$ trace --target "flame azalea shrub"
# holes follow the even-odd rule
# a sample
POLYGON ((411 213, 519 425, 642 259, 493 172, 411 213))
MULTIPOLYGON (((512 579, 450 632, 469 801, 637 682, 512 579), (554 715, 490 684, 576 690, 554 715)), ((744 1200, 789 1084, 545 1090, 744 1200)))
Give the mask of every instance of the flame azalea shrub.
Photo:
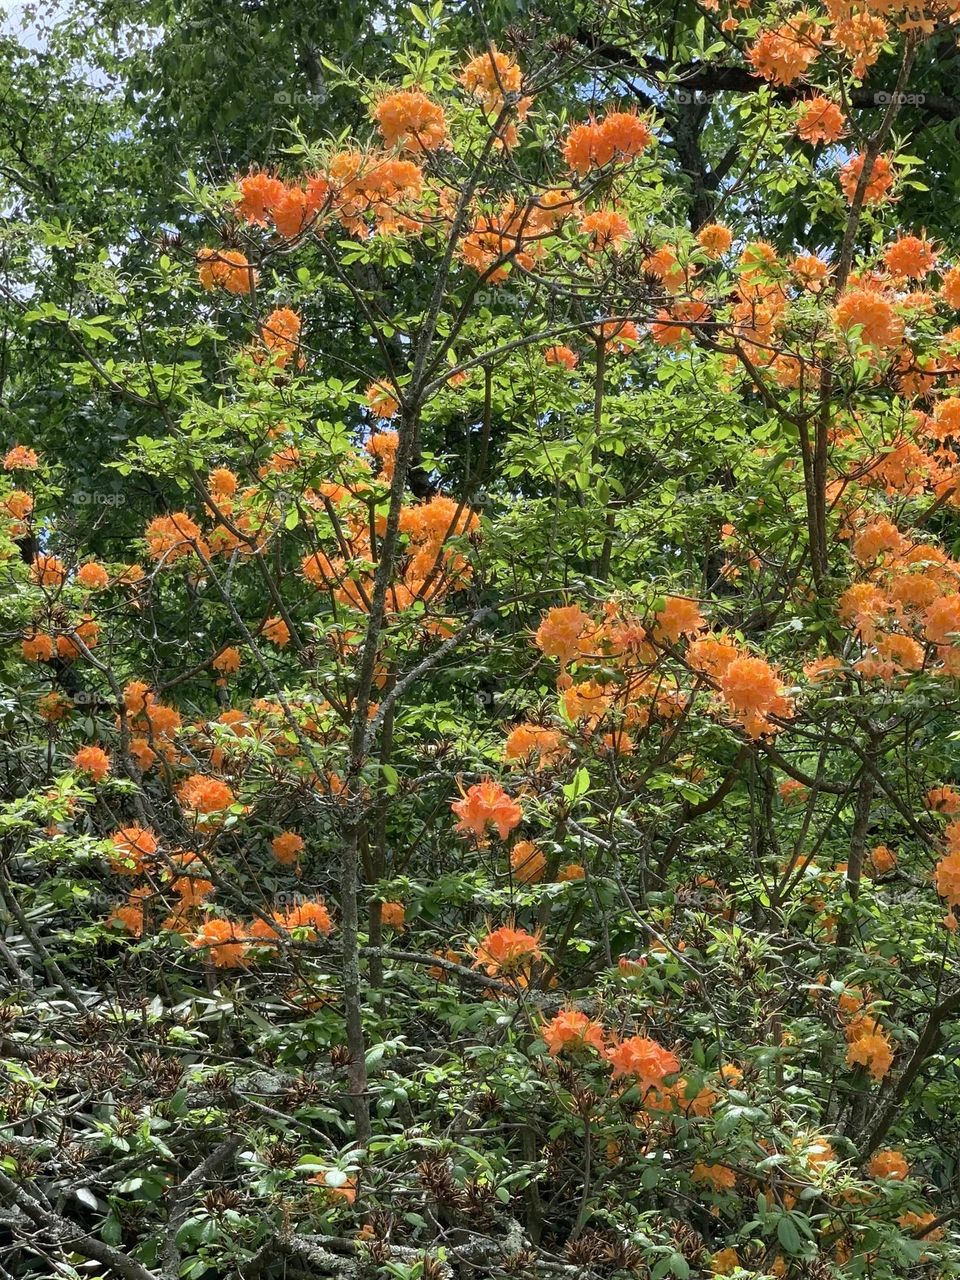
POLYGON ((4 971, 0 1183, 14 1273, 277 1278, 288 1268, 407 1274, 863 1277, 960 1276, 954 1176, 960 1022, 960 764, 955 747, 960 651, 960 269, 957 246, 898 220, 916 166, 894 125, 914 67, 952 27, 957 5, 889 3, 703 6, 676 18, 679 80, 723 49, 737 61, 710 127, 738 141, 709 190, 693 194, 674 161, 675 108, 638 110, 598 51, 616 47, 602 20, 588 43, 506 33, 458 49, 436 6, 375 84, 347 74, 336 87, 351 104, 333 139, 301 136, 212 189, 188 182, 192 215, 137 278, 113 269, 108 248, 70 241, 80 312, 31 301, 22 323, 62 326, 72 345, 68 375, 92 414, 119 399, 144 423, 110 463, 129 501, 101 513, 85 541, 66 498, 75 461, 31 430, 5 440, 0 497, 5 780, 0 888, 4 971), (867 101, 880 66, 899 87, 867 101))

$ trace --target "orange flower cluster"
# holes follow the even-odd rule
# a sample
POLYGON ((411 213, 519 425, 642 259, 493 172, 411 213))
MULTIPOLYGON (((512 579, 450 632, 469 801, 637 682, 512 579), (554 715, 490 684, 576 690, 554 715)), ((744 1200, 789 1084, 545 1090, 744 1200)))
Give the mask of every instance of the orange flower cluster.
POLYGON ((923 236, 903 235, 889 245, 884 252, 884 263, 893 276, 919 279, 930 272, 936 265, 939 251, 923 236))
POLYGON ((378 103, 373 113, 387 146, 414 152, 432 151, 446 144, 448 140, 446 121, 442 107, 420 91, 403 90, 386 94, 378 103))
POLYGON ((473 835, 479 842, 485 840, 488 827, 494 826, 501 840, 505 840, 523 818, 523 811, 519 803, 512 799, 500 785, 490 778, 470 787, 460 800, 451 803, 451 808, 459 820, 456 828, 459 833, 473 835))
POLYGON ((176 512, 171 515, 157 517, 148 524, 145 531, 148 556, 166 565, 199 552, 205 556, 209 556, 209 548, 203 537, 199 526, 185 512, 176 512))
POLYGON ((178 798, 183 809, 193 815, 195 821, 200 825, 206 824, 211 821, 222 820, 223 812, 236 802, 236 798, 231 788, 220 779, 200 774, 192 774, 178 788, 178 798))
POLYGON ((234 968, 245 964, 249 944, 243 930, 237 923, 221 918, 208 918, 191 938, 191 946, 206 953, 213 965, 218 968, 234 968))
POLYGON ((233 294, 243 294, 250 293, 256 285, 258 274, 242 252, 230 249, 214 249, 206 247, 199 250, 196 257, 199 279, 204 288, 209 289, 222 288, 233 294))
POLYGON ((847 1025, 846 1034, 848 1042, 847 1063, 851 1066, 859 1065, 867 1068, 876 1082, 882 1080, 889 1071, 893 1061, 894 1053, 893 1046, 877 1020, 867 1013, 853 1018, 847 1025))
POLYGON ((603 1027, 583 1013, 574 1009, 565 1009, 541 1027, 541 1035, 552 1057, 557 1057, 562 1053, 576 1054, 591 1049, 602 1054, 605 1048, 606 1039, 603 1027))
POLYGON ((902 1152, 894 1149, 883 1149, 875 1152, 867 1166, 867 1171, 871 1177, 878 1179, 885 1179, 895 1181, 902 1181, 910 1176, 910 1167, 902 1152))
POLYGON ((351 234, 363 238, 373 230, 383 234, 420 231, 421 223, 417 215, 417 204, 423 192, 423 172, 415 162, 388 156, 365 155, 357 150, 335 154, 330 163, 329 175, 334 210, 341 223, 351 234))
POLYGON ((279 368, 285 368, 298 349, 300 339, 301 321, 297 313, 288 308, 273 310, 262 324, 260 334, 261 340, 274 364, 279 368))
MULTIPOLYGON (((492 45, 486 51, 470 60, 462 70, 459 79, 465 90, 482 104, 485 115, 494 120, 501 118, 509 96, 512 102, 512 113, 520 123, 526 119, 533 99, 528 96, 520 96, 522 85, 522 72, 515 60, 492 45)), ((500 124, 498 140, 503 147, 513 147, 517 140, 517 128, 509 119, 500 124)))
POLYGON ((259 943, 271 944, 277 942, 278 930, 272 926, 277 925, 290 934, 295 930, 301 931, 307 940, 315 938, 319 935, 327 936, 333 931, 334 925, 328 909, 323 899, 302 901, 287 911, 271 913, 270 920, 257 919, 252 922, 247 931, 248 938, 259 943))
MULTIPOLYGON (((869 170, 864 189, 863 199, 865 204, 880 203, 887 198, 894 182, 894 171, 889 157, 881 153, 875 158, 869 170)), ((864 169, 865 159, 864 154, 855 154, 841 168, 839 178, 841 187, 848 203, 852 204, 864 169)))
POLYGON ((284 865, 297 865, 300 855, 305 847, 305 843, 302 837, 293 831, 283 831, 271 840, 271 849, 278 862, 284 865))
POLYGON ((946 901, 951 908, 960 906, 960 821, 955 820, 947 826, 944 836, 946 851, 937 863, 935 879, 937 891, 946 901))
POLYGON ((110 755, 101 748, 94 746, 87 746, 79 749, 73 758, 76 768, 94 782, 102 782, 110 775, 111 769, 110 755))
POLYGON ((515 843, 510 852, 510 867, 514 879, 525 884, 532 884, 541 881, 545 873, 547 864, 546 859, 542 852, 532 841, 522 840, 515 843))
POLYGON ((743 654, 730 642, 718 637, 706 637, 691 643, 687 653, 687 660, 692 669, 714 682, 729 710, 752 738, 777 733, 779 726, 773 721, 792 718, 793 702, 784 694, 781 681, 772 666, 763 658, 743 654))
POLYGON ((474 967, 481 968, 491 977, 514 978, 524 984, 531 964, 542 958, 539 932, 533 935, 510 924, 489 932, 478 943, 474 951, 474 967))
POLYGON ((879 4, 874 0, 874 4, 863 9, 845 13, 834 25, 832 32, 832 43, 846 54, 852 64, 852 74, 861 80, 869 68, 876 63, 888 34, 888 28, 878 12, 868 12, 871 7, 879 10, 893 8, 883 3, 879 4))
POLYGON ((158 754, 172 762, 176 757, 173 740, 181 727, 181 717, 177 710, 160 702, 145 683, 133 680, 124 690, 124 705, 129 729, 133 735, 130 744, 130 750, 143 772, 147 772, 156 761, 158 754))
POLYGON ((854 289, 846 291, 838 302, 833 312, 835 324, 845 334, 855 329, 859 331, 861 341, 881 350, 897 347, 902 342, 904 331, 904 321, 896 312, 893 305, 878 291, 871 289, 854 289))
POLYGON ((852 550, 857 562, 869 572, 867 578, 848 587, 839 598, 839 620, 859 637, 863 656, 854 664, 862 677, 889 682, 907 673, 925 669, 960 675, 960 565, 951 560, 942 549, 931 543, 916 542, 901 533, 890 520, 878 516, 854 531, 852 550))
POLYGON ((675 1055, 652 1039, 637 1035, 621 1041, 607 1053, 613 1070, 613 1077, 633 1077, 645 1092, 649 1090, 662 1091, 665 1079, 680 1072, 680 1063, 675 1055))
POLYGON ((841 108, 831 100, 820 95, 816 95, 803 103, 799 110, 796 128, 798 136, 803 140, 811 144, 836 142, 843 136, 846 120, 841 108))
POLYGON ((9 449, 3 460, 3 467, 5 471, 22 470, 36 470, 39 465, 39 457, 35 450, 17 443, 9 449))
POLYGON ((697 235, 697 242, 709 258, 720 258, 732 247, 733 235, 729 228, 722 224, 712 223, 701 228, 697 235))
POLYGON ((544 359, 547 364, 562 366, 569 370, 573 370, 579 362, 578 355, 568 347, 564 345, 554 345, 547 348, 544 354, 544 359))
POLYGON ((159 846, 156 836, 153 832, 137 825, 119 829, 111 838, 116 852, 109 860, 110 868, 117 873, 128 875, 141 875, 149 868, 159 846))
POLYGON ((777 28, 762 31, 746 52, 747 58, 756 73, 771 83, 783 86, 791 85, 804 76, 819 56, 823 37, 823 30, 808 11, 801 10, 777 28))
MULTIPOLYGON (((400 510, 400 530, 405 540, 406 555, 398 564, 398 573, 388 592, 388 613, 399 614, 421 600, 437 606, 450 591, 468 582, 472 572, 468 559, 450 540, 477 532, 480 523, 477 514, 442 494, 400 510)), ((365 613, 369 608, 376 566, 371 552, 369 515, 365 501, 353 501, 354 495, 349 489, 327 495, 327 500, 338 506, 338 549, 350 553, 331 558, 321 550, 302 557, 300 569, 304 577, 316 586, 330 591, 338 602, 365 613)), ((386 460, 388 473, 393 462, 389 439, 377 444, 378 455, 386 460)), ((427 630, 443 631, 443 623, 429 618, 423 624, 427 630)), ((318 495, 317 505, 323 505, 318 495)))
POLYGON ((249 174, 238 181, 241 194, 237 207, 238 216, 251 225, 267 226, 271 221, 279 234, 288 239, 294 239, 316 223, 329 200, 330 186, 325 176, 315 175, 308 178, 305 185, 286 184, 276 177, 261 171, 249 174))
POLYGON ((650 144, 652 136, 648 122, 634 112, 610 112, 601 121, 575 125, 568 135, 563 150, 565 161, 574 172, 584 176, 591 168, 601 168, 613 163, 631 160, 642 154, 650 144))
POLYGON ((563 758, 569 751, 558 731, 539 725, 524 723, 511 730, 507 737, 504 748, 504 759, 508 762, 530 766, 535 762, 540 769, 548 768, 559 759, 563 758))

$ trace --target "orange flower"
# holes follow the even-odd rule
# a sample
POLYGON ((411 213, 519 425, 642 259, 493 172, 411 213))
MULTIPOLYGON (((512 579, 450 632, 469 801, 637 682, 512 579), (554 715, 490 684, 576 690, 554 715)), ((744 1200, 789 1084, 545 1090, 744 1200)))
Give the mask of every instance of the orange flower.
POLYGON ((58 654, 65 659, 73 659, 80 658, 83 654, 80 644, 91 650, 96 647, 99 639, 99 626, 92 618, 85 618, 76 623, 70 634, 61 635, 57 637, 56 644, 58 654))
POLYGON ((855 328, 861 329, 861 341, 881 349, 897 347, 903 339, 904 323, 887 300, 873 290, 855 289, 845 293, 834 309, 834 320, 838 328, 845 333, 855 328))
POLYGON ((874 520, 863 527, 852 544, 853 555, 861 565, 869 565, 879 557, 888 553, 896 553, 903 549, 906 541, 897 527, 890 521, 882 517, 874 520))
POLYGON ((203 903, 215 890, 214 883, 208 879, 191 874, 177 877, 170 882, 170 889, 180 898, 180 906, 177 910, 186 911, 203 903))
POLYGON ((946 899, 947 903, 952 907, 960 906, 960 850, 953 850, 942 857, 936 865, 935 878, 937 892, 946 899))
POLYGON ((380 463, 379 477, 386 484, 390 484, 393 478, 395 467, 397 451, 399 447, 399 433, 395 431, 381 431, 373 434, 365 443, 365 450, 380 463))
POLYGON ((499 113, 506 95, 519 93, 522 85, 522 73, 515 60, 509 55, 498 51, 494 44, 489 49, 471 60, 462 70, 459 79, 464 88, 475 97, 482 100, 487 114, 499 113))
POLYGON ((718 1251, 713 1254, 710 1261, 710 1268, 713 1275, 730 1275, 740 1267, 740 1260, 737 1252, 732 1246, 718 1251))
POLYGON ((251 173, 239 180, 238 185, 241 192, 241 198, 237 207, 237 214, 249 224, 266 226, 269 214, 282 197, 284 192, 284 183, 264 171, 251 173))
MULTIPOLYGON (((907 1211, 898 1218, 898 1224, 903 1230, 923 1239, 932 1242, 942 1239, 943 1235, 942 1227, 932 1231, 927 1230, 936 1219, 932 1212, 922 1213, 917 1213, 913 1211, 907 1211)), ((921 1258, 922 1262, 926 1258, 921 1258)))
POLYGON ((875 1020, 865 1015, 852 1021, 847 1028, 848 1047, 847 1054, 847 1062, 849 1066, 860 1065, 867 1067, 875 1080, 882 1080, 889 1071, 894 1055, 894 1051, 889 1039, 875 1020))
POLYGON ((536 633, 535 642, 546 657, 557 657, 564 668, 580 654, 580 641, 594 625, 592 619, 576 605, 552 608, 544 616, 536 633))
POLYGON ((942 281, 942 294, 948 305, 955 309, 960 308, 960 266, 955 266, 944 273, 942 281))
POLYGON ((482 967, 489 976, 518 976, 532 962, 541 958, 540 935, 530 933, 511 924, 503 926, 487 934, 477 945, 474 951, 475 967, 482 967))
POLYGON ((790 265, 790 270, 801 287, 813 293, 820 292, 830 272, 830 267, 820 258, 813 254, 799 254, 790 265))
POLYGON ((471 786, 461 799, 451 803, 451 809, 458 817, 457 831, 462 834, 472 834, 478 839, 483 839, 488 826, 494 826, 503 841, 522 820, 523 814, 521 806, 507 794, 503 788, 492 779, 486 779, 481 783, 471 786))
POLYGON ((297 185, 283 188, 283 194, 272 210, 273 223, 278 233, 287 239, 295 239, 309 226, 317 210, 307 191, 297 185))
POLYGON ((100 590, 106 588, 109 584, 109 577, 105 569, 98 563, 91 561, 82 565, 75 576, 78 584, 85 587, 89 590, 100 590))
POLYGON ((905 235, 890 244, 884 252, 884 262, 891 274, 899 277, 920 278, 932 270, 937 262, 938 252, 925 237, 905 235))
POLYGON ((66 568, 62 561, 56 556, 48 553, 38 553, 31 566, 31 578, 37 585, 57 587, 62 586, 66 579, 66 568))
POLYGON ((951 815, 960 811, 960 791, 948 785, 929 789, 925 798, 927 806, 936 812, 951 815))
POLYGON ((305 901, 295 906, 283 916, 281 922, 288 933, 296 929, 307 930, 310 936, 321 934, 327 937, 333 930, 333 921, 323 899, 305 901))
POLYGON ((261 338, 265 347, 270 351, 276 364, 282 368, 286 365, 298 346, 301 327, 301 321, 297 313, 288 308, 281 308, 272 311, 261 326, 261 338))
POLYGON ((323 1189, 329 1201, 338 1202, 349 1205, 355 1202, 357 1195, 357 1183, 356 1178, 347 1178, 343 1181, 342 1174, 337 1170, 329 1170, 316 1173, 307 1178, 307 1182, 318 1186, 323 1189))
MULTIPOLYGON (((126 904, 114 908, 108 920, 108 924, 119 925, 136 938, 143 935, 145 926, 144 907, 141 901, 133 899, 135 895, 131 894, 131 900, 126 904)), ((134 893, 149 893, 148 888, 140 891, 135 890, 134 893)))
POLYGON ((910 1176, 910 1167, 901 1151, 893 1149, 883 1149, 875 1152, 867 1166, 867 1171, 872 1178, 901 1181, 910 1176))
POLYGON ((448 142, 446 123, 443 108, 421 92, 404 90, 389 93, 381 99, 373 113, 387 146, 415 152, 432 151, 448 142))
POLYGON ((214 658, 211 663, 212 668, 222 674, 232 674, 239 670, 242 663, 241 655, 235 647, 227 647, 219 652, 214 658))
POLYGON ((56 723, 65 718, 71 710, 73 705, 71 701, 63 695, 55 691, 44 695, 38 701, 37 708, 39 716, 47 723, 56 723))
POLYGON ((871 866, 876 875, 884 875, 895 869, 897 865, 897 855, 885 845, 878 845, 872 849, 870 856, 871 866))
POLYGON ((535 758, 540 768, 546 768, 567 753, 559 732, 540 726, 531 724, 521 724, 513 729, 507 737, 504 748, 504 760, 530 764, 535 758))
POLYGON ((290 640, 290 631, 285 621, 279 615, 267 619, 263 626, 262 633, 263 637, 280 648, 286 647, 290 640))
POLYGON ((404 928, 406 916, 404 903, 397 901, 389 901, 381 903, 381 920, 384 926, 400 931, 404 928))
POLYGON ((736 1175, 734 1171, 720 1164, 714 1164, 708 1165, 702 1162, 696 1162, 691 1172, 692 1180, 697 1183, 705 1183, 710 1185, 714 1191, 720 1192, 733 1189, 736 1184, 736 1175))
POLYGON ((211 472, 209 479, 209 485, 213 494, 218 497, 230 497, 236 492, 238 481, 236 475, 227 468, 218 468, 211 472))
POLYGON ((792 712, 791 704, 781 693, 779 681, 774 670, 764 659, 756 657, 740 657, 730 663, 719 680, 722 696, 753 738, 776 730, 767 717, 774 714, 786 719, 792 712))
POLYGON ((157 517, 147 525, 145 532, 148 553, 152 559, 169 563, 191 555, 197 550, 208 556, 209 551, 202 537, 199 526, 184 512, 175 512, 168 516, 157 517))
POLYGON ((23 657, 30 662, 49 661, 53 658, 55 650, 53 638, 47 634, 39 633, 29 637, 25 637, 21 643, 23 657))
POLYGON ((546 859, 541 851, 532 841, 524 840, 517 842, 510 851, 510 865, 514 878, 522 883, 531 884, 542 880, 546 867, 546 859))
POLYGON ((747 58, 756 73, 773 84, 789 86, 802 77, 819 55, 823 32, 806 10, 797 13, 777 28, 761 31, 757 39, 746 51, 747 58))
POLYGON ((109 864, 112 870, 120 874, 135 875, 142 874, 158 850, 158 841, 153 832, 137 825, 119 829, 111 838, 117 854, 109 859, 109 864))
POLYGON ((201 248, 196 256, 199 279, 204 288, 211 289, 221 287, 233 294, 244 294, 252 292, 258 275, 243 253, 237 250, 201 248))
POLYGON ((666 1078, 680 1071, 680 1063, 676 1056, 652 1039, 637 1035, 622 1041, 609 1051, 607 1056, 612 1065, 614 1078, 625 1076, 634 1076, 645 1090, 651 1088, 660 1089, 666 1078))
POLYGON ((95 782, 102 782, 109 776, 111 769, 110 756, 102 749, 95 746, 86 746, 77 751, 73 758, 73 762, 79 771, 85 774, 95 782))
POLYGON ((648 122, 634 112, 610 112, 601 121, 577 125, 572 128, 564 145, 563 154, 568 165, 574 172, 583 175, 591 168, 632 159, 644 152, 650 143, 652 137, 648 122))
MULTIPOLYGON (((893 184, 894 176, 890 160, 885 154, 875 157, 864 191, 864 203, 879 203, 886 198, 893 184)), ((862 155, 858 154, 851 157, 840 170, 840 185, 849 203, 852 205, 866 158, 862 155)))
POLYGON ((811 144, 837 142, 843 135, 846 119, 841 109, 836 103, 818 94, 803 103, 798 114, 796 129, 801 139, 811 144))
POLYGON ((579 863, 570 863, 560 868, 557 874, 557 881, 560 883, 571 882, 585 879, 585 868, 579 863))
POLYGON ((36 470, 39 465, 39 459, 37 453, 31 448, 18 444, 11 447, 4 457, 3 466, 6 471, 19 470, 36 470))
POLYGON ((632 233, 629 223, 624 217, 609 209, 601 209, 587 215, 581 222, 581 230, 590 236, 592 247, 596 250, 610 248, 617 249, 622 241, 630 237, 632 233))
POLYGON ((698 602, 690 598, 668 596, 662 609, 655 613, 653 633, 660 642, 676 644, 682 635, 694 635, 706 625, 701 615, 698 602))
POLYGON ((588 1049, 593 1049, 602 1053, 605 1046, 605 1032, 600 1024, 589 1019, 586 1014, 574 1009, 560 1011, 551 1021, 542 1025, 541 1034, 551 1056, 556 1057, 562 1052, 575 1053, 588 1049))
POLYGON ((788 805, 805 800, 809 794, 809 788, 797 780, 789 778, 779 784, 778 789, 779 794, 784 804, 788 805))
POLYGON ((701 228, 697 235, 697 241, 706 254, 712 258, 722 257, 731 247, 733 239, 732 233, 729 228, 722 224, 709 224, 701 228))
POLYGON ((235 795, 229 786, 221 780, 194 773, 180 785, 177 793, 181 806, 196 815, 205 816, 221 812, 235 803, 235 795))
POLYGON ((925 612, 925 637, 933 643, 939 645, 954 644, 960 636, 960 594, 951 594, 934 601, 925 612))
POLYGON ((659 346, 669 347, 682 345, 689 339, 691 326, 704 323, 710 319, 710 307, 700 299, 692 299, 674 304, 670 309, 661 308, 657 313, 656 320, 650 324, 650 333, 653 340, 659 346))
POLYGON ((399 409, 399 404, 393 393, 384 383, 376 381, 369 384, 365 393, 368 405, 375 416, 381 419, 389 419, 395 416, 399 409))
POLYGON ((271 848, 277 861, 284 865, 296 865, 302 852, 305 847, 305 843, 302 837, 293 831, 283 831, 271 840, 271 848))
POLYGON ((574 369, 579 362, 577 355, 569 347, 562 345, 555 345, 548 348, 544 354, 545 363, 553 365, 561 365, 570 370, 574 369))
POLYGON ((197 949, 205 950, 214 966, 229 968, 237 967, 244 964, 248 946, 241 931, 235 923, 221 918, 209 918, 191 939, 191 946, 197 949))

